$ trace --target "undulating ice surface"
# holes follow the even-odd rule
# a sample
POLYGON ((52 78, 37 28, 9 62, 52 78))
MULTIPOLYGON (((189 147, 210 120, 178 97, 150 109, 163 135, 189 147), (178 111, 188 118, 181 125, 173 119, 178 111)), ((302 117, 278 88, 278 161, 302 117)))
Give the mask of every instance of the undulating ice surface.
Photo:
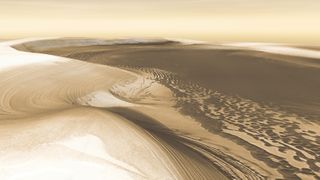
MULTIPOLYGON (((24 40, 0 43, 0 172, 0 179, 123 179, 223 179, 227 177, 222 174, 210 160, 199 154, 177 135, 173 134, 155 120, 142 114, 138 122, 136 116, 139 112, 125 110, 129 107, 139 107, 143 105, 132 102, 128 102, 113 95, 118 83, 132 82, 131 87, 143 93, 144 79, 141 75, 114 67, 93 64, 66 58, 42 54, 17 51, 9 46, 28 41, 24 40), (124 116, 111 108, 123 108, 124 113, 131 112, 130 116, 124 116)), ((156 88, 157 82, 152 82, 156 88)))
POLYGON ((270 43, 231 43, 229 44, 224 44, 225 46, 238 47, 247 48, 253 50, 261 51, 271 53, 285 55, 302 57, 311 58, 320 59, 320 51, 307 49, 294 47, 291 47, 287 45, 278 44, 270 43))
POLYGON ((68 39, 35 39, 2 43, 0 57, 2 65, 0 72, 0 179, 43 179, 48 177, 58 179, 165 179, 318 179, 320 166, 319 158, 320 146, 318 99, 316 95, 317 84, 319 52, 277 44, 265 43, 243 43, 220 45, 212 45, 201 42, 180 40, 144 40, 134 39, 124 40, 68 39), (293 89, 286 88, 282 83, 286 84, 288 79, 288 86, 301 89, 301 96, 293 89), (52 55, 30 53, 26 51, 47 53, 52 55), (291 75, 298 79, 282 78, 291 75), (11 46, 27 52, 22 52, 11 48, 11 46), (303 80, 309 77, 311 84, 303 80), (278 80, 271 79, 278 74, 278 80))

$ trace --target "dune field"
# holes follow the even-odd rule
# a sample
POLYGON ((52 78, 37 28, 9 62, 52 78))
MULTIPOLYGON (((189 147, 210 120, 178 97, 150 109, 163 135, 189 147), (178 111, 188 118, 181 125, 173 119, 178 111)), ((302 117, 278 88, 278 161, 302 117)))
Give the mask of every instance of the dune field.
POLYGON ((320 179, 320 52, 316 47, 293 46, 282 44, 252 43, 212 44, 202 42, 167 39, 122 39, 114 40, 75 38, 48 38, 46 39, 29 39, 0 42, 0 179, 209 179, 320 179))

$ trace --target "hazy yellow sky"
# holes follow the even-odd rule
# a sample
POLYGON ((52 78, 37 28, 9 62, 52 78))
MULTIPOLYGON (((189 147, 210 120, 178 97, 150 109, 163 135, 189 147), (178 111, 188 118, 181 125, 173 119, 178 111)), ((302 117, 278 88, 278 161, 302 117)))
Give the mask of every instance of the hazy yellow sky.
POLYGON ((271 42, 320 43, 320 0, 0 0, 0 39, 41 36, 96 37, 110 38, 121 37, 160 37, 185 38, 212 41, 267 41, 271 42))

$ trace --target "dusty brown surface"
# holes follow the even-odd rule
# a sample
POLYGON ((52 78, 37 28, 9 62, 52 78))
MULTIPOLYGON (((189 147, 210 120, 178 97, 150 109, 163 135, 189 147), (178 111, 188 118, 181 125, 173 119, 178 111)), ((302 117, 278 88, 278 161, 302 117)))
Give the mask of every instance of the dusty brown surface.
MULTIPOLYGON (((189 144, 179 135, 158 123, 154 123, 155 119, 126 108, 149 106, 140 103, 139 98, 154 96, 148 89, 155 89, 158 95, 170 97, 165 88, 153 81, 148 81, 144 76, 117 68, 78 61, 71 59, 34 53, 16 51, 7 44, 0 44, 0 170, 1 168, 0 179, 43 179, 44 177, 54 179, 177 179, 226 179, 232 176, 214 162, 215 154, 205 155, 206 150, 200 146, 192 147, 198 140, 192 140, 189 144), (131 97, 138 95, 136 100, 128 102, 114 96, 124 91, 131 97), (122 111, 111 111, 115 107, 125 109, 122 111), (145 123, 139 123, 136 119, 141 120, 145 119, 145 123), (128 88, 120 89, 125 86, 137 91, 132 91, 128 88)), ((145 102, 157 102, 156 98, 145 102)), ((174 110, 173 117, 180 113, 174 110)), ((148 105, 156 109, 156 105, 148 105)))
MULTIPOLYGON (((221 152, 231 155, 231 157, 219 156, 225 160, 230 158, 229 165, 257 178, 315 179, 319 178, 320 130, 319 126, 320 112, 319 108, 320 102, 320 79, 319 60, 289 56, 271 54, 246 50, 224 49, 209 49, 202 45, 186 46, 175 44, 127 45, 92 46, 53 48, 43 48, 39 49, 31 43, 22 45, 18 49, 57 55, 94 63, 109 65, 118 67, 135 72, 146 74, 148 79, 154 80, 171 90, 176 103, 175 108, 184 114, 190 116, 198 122, 202 128, 213 134, 199 133, 221 152), (237 162, 243 165, 237 166, 237 162)), ((123 92, 115 95, 127 100, 137 102, 141 101, 141 97, 135 98, 123 92)), ((146 118, 129 111, 117 110, 117 112, 126 116, 146 118)), ((185 128, 184 132, 196 133, 189 128, 185 128)), ((170 122, 159 119, 163 122, 167 122, 166 127, 170 126, 170 122)), ((167 101, 162 96, 158 101, 167 101)), ((210 151, 217 157, 219 153, 210 151)), ((175 121, 176 115, 170 121, 175 121)))
POLYGON ((307 67, 293 63, 296 62, 320 64, 320 60, 269 54, 265 53, 241 50, 214 50, 191 47, 173 46, 169 47, 149 46, 102 46, 80 47, 68 47, 61 49, 51 49, 43 53, 59 55, 91 62, 116 66, 127 66, 147 68, 156 68, 176 73, 181 77, 197 83, 204 87, 220 91, 232 95, 236 95, 263 103, 271 103, 285 110, 295 113, 301 114, 312 119, 320 119, 320 112, 319 108, 320 98, 319 94, 320 90, 320 72, 318 68, 307 67))

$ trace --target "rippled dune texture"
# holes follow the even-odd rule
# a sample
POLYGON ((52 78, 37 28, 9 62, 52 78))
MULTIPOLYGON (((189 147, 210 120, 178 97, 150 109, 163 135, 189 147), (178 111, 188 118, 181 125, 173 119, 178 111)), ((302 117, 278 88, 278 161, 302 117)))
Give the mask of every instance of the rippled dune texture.
MULTIPOLYGON (((124 101, 114 96, 111 90, 115 91, 114 85, 130 83, 133 88, 138 89, 145 84, 141 75, 109 66, 97 65, 70 59, 47 55, 21 52, 10 48, 10 43, 5 43, 1 45, 0 106, 0 179, 189 179, 193 178, 208 179, 223 179, 227 178, 218 169, 214 163, 201 152, 197 151, 193 146, 202 147, 192 140, 181 138, 165 127, 161 127, 156 121, 141 113, 140 119, 136 120, 138 112, 125 109, 131 107, 138 107, 142 105, 124 101), (126 116, 115 110, 109 108, 120 108, 126 116)), ((141 94, 147 93, 140 89, 141 94)))
POLYGON ((296 47, 290 47, 271 44, 236 44, 220 45, 198 44, 169 40, 138 40, 54 39, 34 40, 0 43, 0 67, 0 179, 14 178, 19 179, 61 179, 65 178, 86 179, 235 179, 320 179, 320 129, 319 125, 320 111, 320 77, 318 51, 296 47))

